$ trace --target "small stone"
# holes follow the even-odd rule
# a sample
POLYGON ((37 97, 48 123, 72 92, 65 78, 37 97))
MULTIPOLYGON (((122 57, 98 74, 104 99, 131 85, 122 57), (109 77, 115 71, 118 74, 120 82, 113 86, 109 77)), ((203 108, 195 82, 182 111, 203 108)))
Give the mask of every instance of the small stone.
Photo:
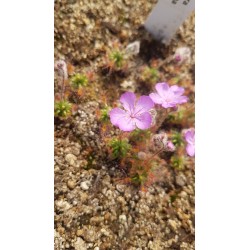
POLYGON ((186 183, 186 178, 184 174, 180 174, 176 176, 176 184, 180 186, 184 186, 186 183))
POLYGON ((58 200, 60 201, 56 201, 56 205, 60 210, 65 211, 71 208, 71 206, 68 202, 63 200, 58 200))
POLYGON ((168 222, 168 223, 173 231, 176 232, 177 230, 177 223, 173 220, 169 219, 168 222))
POLYGON ((87 249, 87 246, 85 242, 79 237, 78 237, 74 245, 75 246, 75 250, 80 250, 87 249))
POLYGON ((123 223, 127 221, 126 215, 123 214, 119 216, 119 220, 122 224, 123 223))
POLYGON ((80 236, 84 233, 82 229, 78 229, 76 233, 77 236, 80 236))
POLYGON ((117 183, 116 188, 120 193, 124 193, 125 187, 125 185, 119 184, 118 185, 117 183))
POLYGON ((140 50, 140 41, 135 41, 135 42, 128 44, 128 46, 127 46, 125 51, 127 51, 125 52, 131 55, 135 55, 139 54, 140 50))
POLYGON ((83 188, 81 189, 85 191, 89 189, 90 182, 88 181, 84 181, 82 183, 81 181, 80 187, 83 188))
POLYGON ((77 159, 78 158, 74 155, 69 153, 69 155, 68 153, 65 157, 65 160, 70 164, 68 165, 74 166, 77 159))
POLYGON ((75 188, 76 184, 77 183, 73 180, 68 180, 67 185, 69 189, 73 190, 75 188))

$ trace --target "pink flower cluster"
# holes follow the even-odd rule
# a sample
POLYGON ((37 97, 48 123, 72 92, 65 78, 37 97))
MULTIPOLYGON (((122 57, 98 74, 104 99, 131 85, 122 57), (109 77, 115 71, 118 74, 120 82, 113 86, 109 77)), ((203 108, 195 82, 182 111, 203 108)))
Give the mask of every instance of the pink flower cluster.
POLYGON ((120 99, 123 109, 119 108, 115 108, 110 111, 109 116, 110 114, 111 123, 115 126, 119 127, 123 131, 131 131, 137 128, 144 130, 150 128, 152 124, 153 119, 152 114, 152 110, 155 104, 160 104, 164 108, 176 108, 178 104, 186 103, 188 100, 187 96, 183 96, 184 90, 183 88, 176 85, 170 86, 166 83, 157 83, 155 87, 156 89, 156 93, 152 93, 148 96, 141 96, 138 100, 133 92, 127 92, 122 95, 120 99))

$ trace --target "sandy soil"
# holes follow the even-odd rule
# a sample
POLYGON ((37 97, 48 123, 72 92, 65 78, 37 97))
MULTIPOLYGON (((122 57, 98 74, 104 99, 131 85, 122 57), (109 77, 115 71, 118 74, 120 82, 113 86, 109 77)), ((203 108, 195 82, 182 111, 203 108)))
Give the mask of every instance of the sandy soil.
MULTIPOLYGON (((117 182, 117 178, 124 178, 127 172, 119 167, 119 162, 110 160, 108 154, 106 143, 101 132, 102 125, 98 117, 98 110, 103 107, 104 101, 111 106, 118 99, 120 94, 127 90, 133 90, 140 94, 147 93, 153 89, 153 84, 146 85, 141 78, 142 67, 153 65, 159 69, 160 74, 158 82, 178 77, 178 84, 185 87, 191 103, 194 103, 194 14, 189 18, 179 30, 169 46, 165 46, 153 40, 143 27, 145 19, 155 4, 155 0, 146 1, 142 0, 93 1, 85 0, 63 0, 55 2, 55 60, 62 59, 74 66, 75 72, 89 72, 94 76, 91 82, 86 88, 83 96, 80 100, 72 98, 78 107, 71 117, 65 120, 55 119, 55 249, 72 249, 81 250, 88 249, 99 250, 112 249, 116 250, 163 249, 180 249, 185 250, 194 249, 194 238, 195 232, 194 218, 195 214, 194 185, 194 159, 189 159, 182 169, 176 169, 166 163, 167 178, 154 183, 143 193, 139 188, 117 182), (123 48, 133 41, 140 41, 141 46, 140 53, 129 60, 127 71, 109 74, 105 69, 105 60, 107 52, 117 43, 123 48), (191 62, 180 67, 176 67, 170 60, 176 48, 187 45, 192 51, 191 62)), ((174 124, 166 120, 162 128, 181 130, 186 127, 182 124, 174 124)), ((168 163, 168 155, 162 153, 161 158, 168 163)), ((58 87, 58 80, 55 75, 55 92, 58 87)), ((109 134, 116 134, 117 130, 113 129, 109 134)))

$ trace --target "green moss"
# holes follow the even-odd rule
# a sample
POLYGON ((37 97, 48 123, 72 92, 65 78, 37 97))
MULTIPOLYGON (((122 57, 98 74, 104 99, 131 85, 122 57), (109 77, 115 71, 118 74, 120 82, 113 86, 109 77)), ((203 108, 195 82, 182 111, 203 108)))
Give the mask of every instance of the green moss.
POLYGON ((130 140, 133 142, 142 142, 150 138, 151 134, 150 130, 143 130, 137 129, 133 131, 132 131, 130 136, 130 140))
POLYGON ((65 100, 61 101, 55 102, 54 112, 55 116, 61 117, 64 118, 68 117, 71 113, 71 111, 72 105, 67 101, 63 101, 65 100))
POLYGON ((150 67, 146 67, 143 71, 142 73, 142 77, 141 75, 143 81, 147 81, 153 84, 154 83, 158 81, 159 79, 159 73, 158 69, 150 67))
POLYGON ((171 136, 173 144, 177 147, 182 146, 184 144, 183 141, 181 133, 180 133, 176 131, 175 130, 172 134, 172 136, 171 136))
POLYGON ((88 79, 86 75, 77 73, 77 74, 74 75, 71 79, 71 84, 73 88, 77 89, 81 87, 84 87, 88 85, 88 79))
POLYGON ((117 138, 115 138, 111 140, 110 144, 109 144, 112 150, 112 156, 119 159, 124 158, 127 154, 131 147, 131 145, 129 144, 127 139, 123 139, 121 140, 117 138))
POLYGON ((104 108, 100 110, 100 114, 101 112, 100 117, 101 121, 105 122, 109 120, 109 112, 111 109, 111 108, 107 106, 105 107, 104 108))
POLYGON ((179 170, 183 170, 184 168, 184 161, 183 157, 174 156, 172 157, 170 163, 171 161, 171 166, 179 170))
POLYGON ((124 56, 122 52, 118 51, 115 51, 110 54, 110 59, 114 64, 116 67, 120 69, 120 67, 121 69, 124 63, 124 56))

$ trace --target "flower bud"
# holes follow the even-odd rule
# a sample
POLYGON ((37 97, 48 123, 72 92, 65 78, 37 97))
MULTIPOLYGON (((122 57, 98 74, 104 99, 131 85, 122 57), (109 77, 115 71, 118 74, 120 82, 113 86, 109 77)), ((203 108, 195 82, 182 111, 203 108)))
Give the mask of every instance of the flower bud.
POLYGON ((164 147, 166 149, 167 147, 168 137, 166 133, 162 132, 163 133, 155 134, 152 138, 152 144, 156 151, 157 150, 158 150, 164 147))
POLYGON ((191 58, 191 52, 190 48, 186 47, 180 47, 179 49, 178 47, 173 57, 173 59, 176 63, 180 65, 180 64, 187 63, 185 62, 189 63, 191 58))
POLYGON ((172 141, 169 141, 167 144, 167 150, 173 152, 176 148, 174 144, 173 145, 172 141))
POLYGON ((55 62, 54 66, 54 70, 57 71, 58 75, 65 78, 66 79, 68 78, 67 65, 64 60, 59 60, 55 62))

